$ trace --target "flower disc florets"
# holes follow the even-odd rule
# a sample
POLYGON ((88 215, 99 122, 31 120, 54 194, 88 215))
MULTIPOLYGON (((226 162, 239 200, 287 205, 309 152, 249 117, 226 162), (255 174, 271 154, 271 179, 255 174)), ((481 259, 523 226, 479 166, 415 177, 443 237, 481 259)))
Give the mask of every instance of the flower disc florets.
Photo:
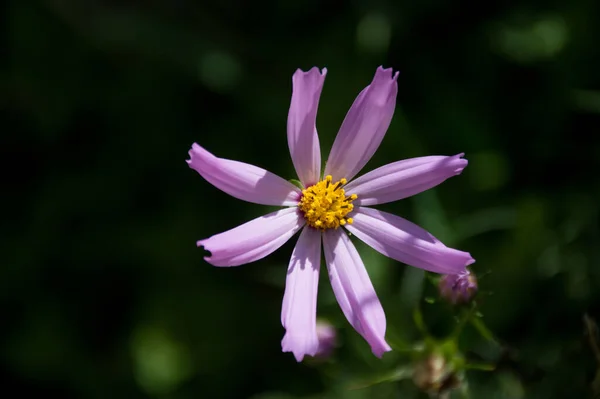
POLYGON ((337 229, 341 225, 352 224, 352 218, 346 218, 346 215, 352 211, 354 207, 352 201, 358 198, 356 194, 346 196, 345 191, 342 187, 348 182, 344 177, 335 183, 332 183, 332 175, 327 175, 325 179, 303 190, 301 199, 298 206, 303 213, 307 224, 315 228, 323 230, 331 228, 337 229))

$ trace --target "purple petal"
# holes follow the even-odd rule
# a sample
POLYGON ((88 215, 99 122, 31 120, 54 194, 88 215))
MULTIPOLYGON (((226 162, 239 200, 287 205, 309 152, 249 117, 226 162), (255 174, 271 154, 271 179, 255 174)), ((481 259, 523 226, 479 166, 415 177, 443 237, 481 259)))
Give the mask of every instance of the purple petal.
POLYGON ((397 80, 398 73, 392 75, 392 69, 385 69, 379 67, 371 84, 360 93, 352 105, 345 118, 335 140, 325 168, 325 175, 332 175, 334 181, 344 178, 351 180, 364 166, 368 162, 379 146, 389 126, 394 112, 397 92, 397 80))
POLYGON ((190 158, 187 162, 191 168, 197 171, 203 178, 216 187, 234 197, 246 201, 265 205, 286 206, 292 206, 296 205, 301 195, 300 190, 291 183, 276 175, 261 168, 248 164, 236 161, 218 158, 194 142, 189 152, 190 158))
POLYGON ((307 187, 316 183, 320 180, 321 157, 318 137, 316 127, 316 117, 320 97, 327 71, 325 67, 321 73, 318 68, 314 67, 306 73, 299 69, 294 74, 292 79, 293 85, 293 90, 287 125, 288 144, 293 164, 301 182, 307 187))
POLYGON ((323 234, 323 241, 325 257, 333 290, 339 304, 346 317, 358 333, 364 337, 371 347, 374 354, 379 357, 391 349, 385 340, 386 322, 385 314, 361 259, 356 249, 345 232, 341 229, 328 229, 323 234))
POLYGON ((287 274, 285 291, 282 308, 281 321, 286 333, 282 341, 282 351, 287 352, 292 352, 299 363, 306 355, 314 356, 319 348, 319 341, 316 328, 316 318, 317 296, 321 251, 321 232, 313 228, 305 227, 301 233, 292 255, 287 274))
POLYGON ((358 194, 358 199, 354 201, 354 205, 375 205, 394 201, 409 197, 436 186, 450 177, 460 174, 467 165, 469 161, 462 159, 463 153, 453 156, 431 156, 408 159, 386 165, 372 171, 347 184, 345 191, 350 194, 358 194))
POLYGON ((283 209, 252 220, 235 228, 197 242, 197 246, 203 246, 206 250, 211 252, 211 256, 204 257, 206 261, 215 266, 237 266, 258 260, 272 253, 290 239, 304 224, 304 220, 296 207, 283 209))
POLYGON ((447 247, 424 229, 400 217, 374 209, 364 207, 360 207, 353 213, 353 224, 344 226, 354 235, 379 252, 389 257, 412 266, 437 273, 448 274, 457 274, 465 271, 465 267, 475 261, 469 253, 447 247))

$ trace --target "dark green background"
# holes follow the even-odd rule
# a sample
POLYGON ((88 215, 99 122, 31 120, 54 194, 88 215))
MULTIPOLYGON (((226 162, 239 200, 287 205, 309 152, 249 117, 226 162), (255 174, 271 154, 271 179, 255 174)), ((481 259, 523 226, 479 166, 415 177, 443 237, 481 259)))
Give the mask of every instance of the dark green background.
MULTIPOLYGON (((286 269, 294 239, 268 258, 239 268, 221 269, 208 265, 194 241, 226 230, 271 210, 266 207, 240 202, 213 188, 184 163, 194 140, 218 156, 256 164, 289 179, 295 177, 287 149, 286 124, 293 71, 317 66, 329 68, 317 120, 324 160, 347 109, 380 64, 400 71, 397 110, 384 142, 365 170, 408 157, 465 152, 469 163, 463 174, 426 193, 383 207, 420 224, 448 244, 470 252, 478 260, 472 269, 480 278, 482 317, 503 346, 494 350, 469 329, 461 345, 469 358, 497 362, 496 372, 471 371, 467 375, 473 398, 592 398, 591 384, 597 367, 584 332, 583 314, 600 319, 599 223, 600 3, 590 0, 555 2, 525 0, 489 3, 461 1, 279 2, 124 1, 11 0, 3 4, 0 69, 2 208, 0 251, 0 377, 6 379, 1 390, 19 397, 55 395, 61 398, 288 398, 420 398, 410 380, 349 391, 347 386, 408 361, 396 352, 378 360, 342 317, 324 274, 321 279, 319 313, 338 327, 340 346, 329 364, 296 363, 292 355, 281 353, 280 309, 286 269)), ((386 311, 389 335, 410 343, 420 339, 409 314, 419 299, 423 274, 358 245, 386 311)), ((441 335, 453 324, 449 307, 421 302, 431 330, 441 335)))

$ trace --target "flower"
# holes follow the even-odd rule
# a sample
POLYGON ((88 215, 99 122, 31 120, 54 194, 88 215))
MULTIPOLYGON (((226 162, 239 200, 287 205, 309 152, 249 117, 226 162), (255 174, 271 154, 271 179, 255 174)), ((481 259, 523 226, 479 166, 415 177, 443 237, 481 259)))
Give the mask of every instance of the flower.
POLYGON ((337 334, 336 330, 333 325, 328 322, 324 320, 317 320, 316 328, 317 336, 319 342, 319 346, 315 355, 317 357, 324 359, 330 357, 337 344, 337 334))
POLYGON ((467 269, 463 272, 458 274, 445 275, 440 279, 439 286, 440 295, 449 302, 453 304, 464 304, 469 302, 476 294, 478 290, 477 280, 474 274, 472 274, 467 269))
POLYGON ((211 253, 205 260, 215 266, 237 266, 258 260, 272 253, 299 231, 301 232, 292 254, 287 273, 281 320, 286 332, 281 344, 284 352, 292 352, 299 362, 306 355, 315 355, 319 348, 316 320, 317 290, 321 257, 321 241, 334 294, 345 316, 354 328, 370 345, 373 353, 379 357, 391 349, 385 339, 386 321, 383 309, 356 248, 341 226, 382 254, 404 263, 437 273, 457 274, 474 261, 469 253, 447 247, 425 230, 403 218, 368 207, 402 199, 426 190, 461 172, 468 165, 462 155, 421 157, 395 162, 371 171, 352 181, 373 155, 383 139, 394 113, 397 90, 397 73, 379 67, 372 81, 358 96, 347 113, 333 145, 322 178, 320 146, 315 123, 319 100, 327 71, 314 68, 306 72, 297 69, 292 78, 293 88, 287 126, 288 144, 293 164, 304 189, 300 189, 284 179, 256 166, 216 157, 196 143, 190 148, 188 164, 211 184, 232 196, 248 202, 286 207, 196 243, 211 253))

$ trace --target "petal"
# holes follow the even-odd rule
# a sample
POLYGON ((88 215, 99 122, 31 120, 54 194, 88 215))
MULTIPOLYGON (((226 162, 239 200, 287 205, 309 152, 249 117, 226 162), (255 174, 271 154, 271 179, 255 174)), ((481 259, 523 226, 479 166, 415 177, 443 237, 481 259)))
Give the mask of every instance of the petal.
POLYGON ((379 67, 371 84, 360 93, 352 105, 345 118, 334 142, 325 170, 325 175, 332 175, 334 181, 344 178, 351 180, 364 166, 368 162, 379 146, 389 126, 394 112, 397 92, 397 80, 398 73, 392 75, 392 69, 385 69, 379 67))
POLYGON ((447 247, 425 230, 415 224, 395 215, 365 207, 360 207, 353 213, 353 224, 344 226, 354 235, 379 252, 389 257, 412 266, 437 273, 448 274, 457 274, 465 271, 465 267, 475 261, 469 253, 447 247))
POLYGON ((453 156, 433 156, 414 158, 392 163, 376 169, 347 184, 345 191, 350 194, 357 194, 359 198, 353 202, 357 205, 375 205, 394 201, 409 197, 436 186, 450 177, 460 174, 469 162, 462 158, 463 153, 453 156))
POLYGON ((361 259, 356 249, 345 232, 341 229, 328 229, 323 234, 323 241, 325 257, 333 290, 339 304, 346 317, 358 333, 364 337, 371 347, 374 354, 379 357, 391 349, 385 340, 386 322, 385 314, 361 259))
POLYGON ((237 266, 258 260, 272 253, 290 239, 304 224, 304 218, 299 215, 297 208, 293 207, 280 210, 252 220, 235 228, 197 242, 197 246, 203 246, 212 255, 204 257, 206 261, 215 266, 237 266))
POLYGON ((189 152, 190 158, 187 162, 191 168, 197 171, 203 178, 216 187, 234 197, 246 201, 265 205, 286 206, 293 206, 297 204, 301 194, 300 190, 291 183, 276 175, 261 168, 248 164, 236 161, 218 158, 194 142, 189 152))
POLYGON ((321 159, 319 141, 316 128, 316 117, 320 97, 327 71, 324 67, 321 73, 318 68, 314 67, 306 73, 299 69, 294 74, 292 79, 293 85, 293 90, 287 125, 288 144, 293 164, 301 182, 307 187, 316 183, 320 180, 321 159))
POLYGON ((315 356, 319 348, 319 343, 316 326, 316 317, 317 297, 321 252, 321 232, 313 228, 305 227, 301 233, 292 255, 287 274, 285 291, 282 308, 281 321, 286 332, 282 342, 282 351, 293 353, 299 363, 305 355, 315 356))

